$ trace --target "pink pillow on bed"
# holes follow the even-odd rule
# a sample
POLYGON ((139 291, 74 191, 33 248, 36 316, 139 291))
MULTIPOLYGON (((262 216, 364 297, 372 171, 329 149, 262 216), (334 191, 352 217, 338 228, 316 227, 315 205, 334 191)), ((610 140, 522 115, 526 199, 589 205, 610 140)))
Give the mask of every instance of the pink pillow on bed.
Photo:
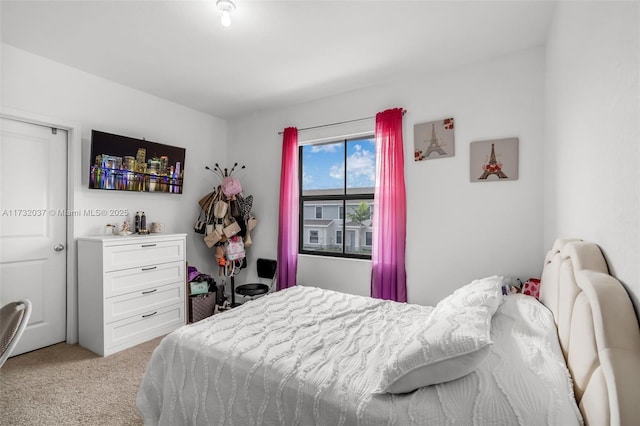
POLYGON ((523 294, 535 297, 537 299, 539 299, 540 285, 540 279, 533 278, 529 278, 529 280, 528 281, 524 283, 522 292, 523 294))

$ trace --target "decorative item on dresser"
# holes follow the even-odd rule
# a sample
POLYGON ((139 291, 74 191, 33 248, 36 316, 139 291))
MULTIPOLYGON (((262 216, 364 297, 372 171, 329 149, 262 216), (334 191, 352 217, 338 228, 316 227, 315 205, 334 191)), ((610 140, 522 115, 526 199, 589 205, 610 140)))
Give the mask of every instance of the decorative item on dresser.
POLYGON ((168 234, 159 236, 140 236, 134 237, 110 236, 83 237, 78 239, 78 283, 79 341, 80 345, 101 355, 106 356, 170 332, 185 324, 186 257, 185 252, 186 234, 168 234))

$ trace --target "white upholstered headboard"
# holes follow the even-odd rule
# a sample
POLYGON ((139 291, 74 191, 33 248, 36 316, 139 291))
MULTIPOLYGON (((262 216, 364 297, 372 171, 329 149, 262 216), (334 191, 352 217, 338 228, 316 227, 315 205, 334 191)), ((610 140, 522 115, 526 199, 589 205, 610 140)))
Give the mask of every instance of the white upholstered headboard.
POLYGON ((609 274, 606 262, 597 245, 577 240, 558 240, 547 254, 541 279, 540 300, 553 312, 558 329, 559 340, 573 378, 575 395, 586 424, 599 426, 610 425, 640 425, 640 330, 633 306, 626 291, 620 282, 609 274))

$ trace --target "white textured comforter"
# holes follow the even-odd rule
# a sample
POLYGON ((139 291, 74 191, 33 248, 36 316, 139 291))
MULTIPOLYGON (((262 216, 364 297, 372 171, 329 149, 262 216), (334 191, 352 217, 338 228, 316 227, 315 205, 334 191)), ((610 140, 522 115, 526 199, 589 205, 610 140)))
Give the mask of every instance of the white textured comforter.
POLYGON ((373 299, 309 287, 297 286, 253 301, 227 312, 179 329, 167 336, 155 351, 145 373, 136 403, 147 424, 174 425, 469 425, 570 425, 582 423, 575 403, 569 376, 560 351, 551 314, 533 298, 521 295, 507 296, 491 321, 491 337, 494 343, 489 356, 476 371, 457 380, 423 388, 409 394, 397 395, 371 393, 380 380, 382 365, 398 348, 404 337, 414 328, 423 326, 433 308, 373 299))

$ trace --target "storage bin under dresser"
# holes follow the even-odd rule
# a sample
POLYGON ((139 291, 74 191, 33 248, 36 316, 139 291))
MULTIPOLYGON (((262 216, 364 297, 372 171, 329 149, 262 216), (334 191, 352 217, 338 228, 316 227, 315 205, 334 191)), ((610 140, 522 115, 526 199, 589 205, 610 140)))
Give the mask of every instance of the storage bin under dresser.
POLYGON ((185 324, 186 257, 185 252, 186 234, 165 234, 167 235, 84 237, 78 239, 78 279, 79 345, 103 356, 108 355, 168 333, 185 324))

